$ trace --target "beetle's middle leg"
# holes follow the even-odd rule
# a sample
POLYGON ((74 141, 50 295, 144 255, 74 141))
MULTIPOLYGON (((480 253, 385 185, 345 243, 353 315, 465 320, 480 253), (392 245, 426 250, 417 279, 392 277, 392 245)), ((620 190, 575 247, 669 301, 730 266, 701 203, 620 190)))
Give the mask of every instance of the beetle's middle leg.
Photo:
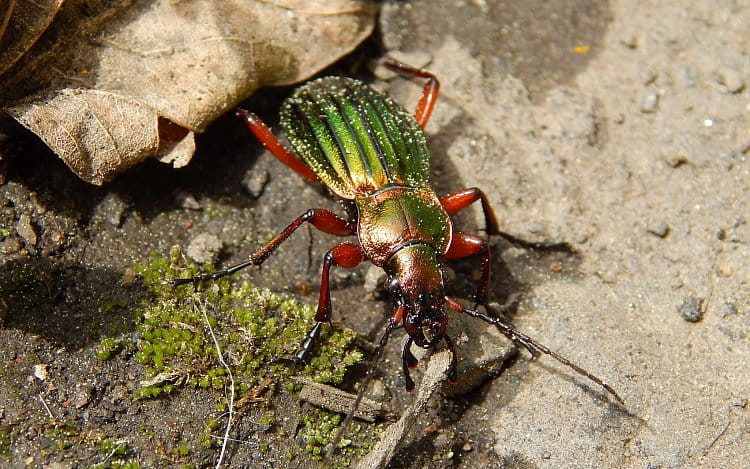
POLYGON ((359 245, 352 243, 342 243, 335 246, 325 254, 323 266, 320 293, 317 311, 315 317, 316 323, 310 330, 301 344, 299 352, 292 359, 277 358, 276 361, 288 362, 295 364, 305 361, 311 352, 314 345, 319 338, 323 323, 330 322, 332 307, 331 309, 329 276, 331 267, 336 266, 347 268, 354 268, 366 259, 365 253, 359 245))
POLYGON ((172 285, 179 285, 216 279, 231 275, 239 270, 252 265, 260 265, 296 230, 304 223, 309 222, 316 228, 326 233, 339 236, 354 235, 357 226, 354 221, 345 219, 330 211, 323 209, 310 209, 298 217, 276 236, 262 247, 246 261, 217 272, 188 278, 178 278, 171 281, 172 285))

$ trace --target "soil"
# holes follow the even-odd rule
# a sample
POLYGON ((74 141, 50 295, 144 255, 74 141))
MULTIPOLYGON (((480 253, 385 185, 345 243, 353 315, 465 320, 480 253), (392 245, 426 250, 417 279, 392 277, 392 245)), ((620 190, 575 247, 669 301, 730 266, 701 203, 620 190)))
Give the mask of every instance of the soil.
MULTIPOLYGON (((750 459, 750 233, 747 208, 750 196, 750 5, 730 0, 681 2, 612 0, 428 2, 384 2, 378 38, 326 73, 347 74, 380 44, 388 54, 427 68, 441 79, 441 96, 427 129, 436 191, 441 194, 476 185, 488 195, 504 231, 529 242, 568 242, 566 252, 517 247, 501 239, 493 241, 493 296, 499 301, 518 298, 512 324, 609 382, 626 401, 623 408, 591 382, 545 356, 531 363, 523 350, 497 376, 464 396, 434 399, 391 464, 395 467, 741 467, 750 459)), ((0 342, 0 461, 10 466, 75 467, 137 463, 144 467, 215 464, 219 449, 195 444, 209 418, 217 418, 218 392, 186 388, 162 398, 132 401, 132 394, 146 373, 129 351, 101 361, 96 355, 103 339, 136 340, 132 309, 148 296, 132 267, 156 252, 166 256, 173 245, 187 246, 197 237, 224 242, 217 263, 226 266, 243 260, 264 240, 310 206, 341 210, 319 187, 306 183, 263 151, 231 116, 220 119, 198 140, 198 155, 186 169, 173 170, 156 162, 145 163, 102 188, 81 182, 37 140, 4 120, 0 133, 0 342)), ((316 464, 295 435, 295 416, 311 410, 293 399, 270 396, 265 404, 278 410, 286 436, 257 424, 255 409, 241 416, 227 454, 230 466, 304 467, 316 464)), ((328 236, 303 228, 262 267, 241 274, 254 284, 316 303, 322 257, 333 242, 328 236)), ((364 294, 365 267, 335 275, 333 297, 337 319, 372 340, 381 332, 390 304, 364 294)), ((411 400, 401 387, 399 350, 394 343, 381 366, 382 397, 397 415, 411 400)), ((275 127, 278 106, 290 89, 263 90, 245 104, 275 127)), ((469 299, 477 276, 478 260, 455 262, 450 294, 469 299)), ((398 78, 384 80, 369 78, 408 107, 419 99, 420 85, 398 78)), ((478 207, 456 218, 461 231, 475 231, 483 226, 478 207)))

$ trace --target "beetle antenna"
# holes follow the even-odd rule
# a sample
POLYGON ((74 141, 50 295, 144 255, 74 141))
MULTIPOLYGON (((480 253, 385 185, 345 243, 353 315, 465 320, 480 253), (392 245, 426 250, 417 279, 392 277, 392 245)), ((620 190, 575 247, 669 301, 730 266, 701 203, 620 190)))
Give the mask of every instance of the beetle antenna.
POLYGON ((365 392, 374 376, 379 362, 390 335, 399 325, 397 321, 391 319, 379 341, 378 345, 375 351, 373 359, 365 377, 362 383, 355 399, 341 426, 337 432, 329 447, 323 460, 324 467, 333 455, 339 443, 352 421, 355 413, 363 397, 365 392))
POLYGON ((602 387, 620 403, 624 406, 624 401, 611 386, 599 378, 575 363, 553 351, 517 329, 511 325, 504 322, 500 319, 477 311, 468 309, 452 298, 446 297, 446 302, 450 308, 457 312, 465 314, 493 325, 502 333, 511 340, 516 343, 522 345, 531 352, 533 357, 537 354, 546 354, 602 387))

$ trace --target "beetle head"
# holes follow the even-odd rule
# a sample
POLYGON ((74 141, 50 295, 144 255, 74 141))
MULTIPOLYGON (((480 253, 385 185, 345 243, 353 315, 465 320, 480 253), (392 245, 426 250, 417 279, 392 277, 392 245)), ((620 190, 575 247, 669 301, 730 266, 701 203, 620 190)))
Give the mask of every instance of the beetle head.
POLYGON ((396 303, 405 307, 403 322, 405 329, 416 345, 425 348, 434 347, 445 335, 447 320, 444 310, 444 290, 441 270, 435 250, 432 246, 420 243, 406 246, 397 251, 391 258, 386 266, 386 271, 389 276, 385 286, 392 294, 396 303))

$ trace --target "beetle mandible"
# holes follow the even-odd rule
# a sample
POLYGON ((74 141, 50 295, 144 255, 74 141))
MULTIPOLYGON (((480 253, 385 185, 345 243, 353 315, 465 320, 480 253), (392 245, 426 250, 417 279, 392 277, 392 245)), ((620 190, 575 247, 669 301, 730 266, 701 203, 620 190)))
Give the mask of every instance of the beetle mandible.
POLYGON ((496 317, 477 311, 478 306, 487 304, 491 257, 489 243, 483 237, 454 230, 450 216, 479 200, 483 211, 487 236, 500 234, 498 222, 485 194, 478 188, 467 189, 439 198, 429 184, 429 154, 423 129, 429 120, 439 92, 439 80, 429 72, 386 59, 383 65, 409 77, 427 79, 413 116, 390 98, 357 80, 340 77, 324 77, 305 84, 282 104, 281 127, 297 153, 288 150, 256 115, 240 109, 236 113, 260 142, 281 162, 306 179, 322 183, 339 198, 354 204, 358 216, 345 218, 325 209, 310 209, 298 217, 246 261, 215 273, 172 280, 174 285, 210 280, 230 275, 250 265, 261 265, 296 229, 308 222, 321 231, 336 236, 357 236, 357 242, 344 242, 331 248, 324 257, 320 293, 314 325, 307 335, 298 354, 289 361, 302 362, 308 357, 324 323, 331 321, 329 277, 331 267, 353 268, 366 260, 384 269, 387 275, 385 287, 394 299, 394 313, 381 341, 382 345, 393 329, 403 326, 408 335, 401 351, 406 390, 415 387, 408 370, 418 363, 411 351, 411 345, 430 349, 444 341, 453 355, 447 376, 450 382, 457 381, 456 346, 446 332, 446 306, 457 313, 466 314, 491 324, 511 340, 523 346, 535 357, 542 353, 550 356, 601 386, 622 404, 622 400, 613 388, 597 377, 496 317), (475 295, 475 307, 470 309, 446 295, 440 262, 482 254, 481 276, 475 295))

